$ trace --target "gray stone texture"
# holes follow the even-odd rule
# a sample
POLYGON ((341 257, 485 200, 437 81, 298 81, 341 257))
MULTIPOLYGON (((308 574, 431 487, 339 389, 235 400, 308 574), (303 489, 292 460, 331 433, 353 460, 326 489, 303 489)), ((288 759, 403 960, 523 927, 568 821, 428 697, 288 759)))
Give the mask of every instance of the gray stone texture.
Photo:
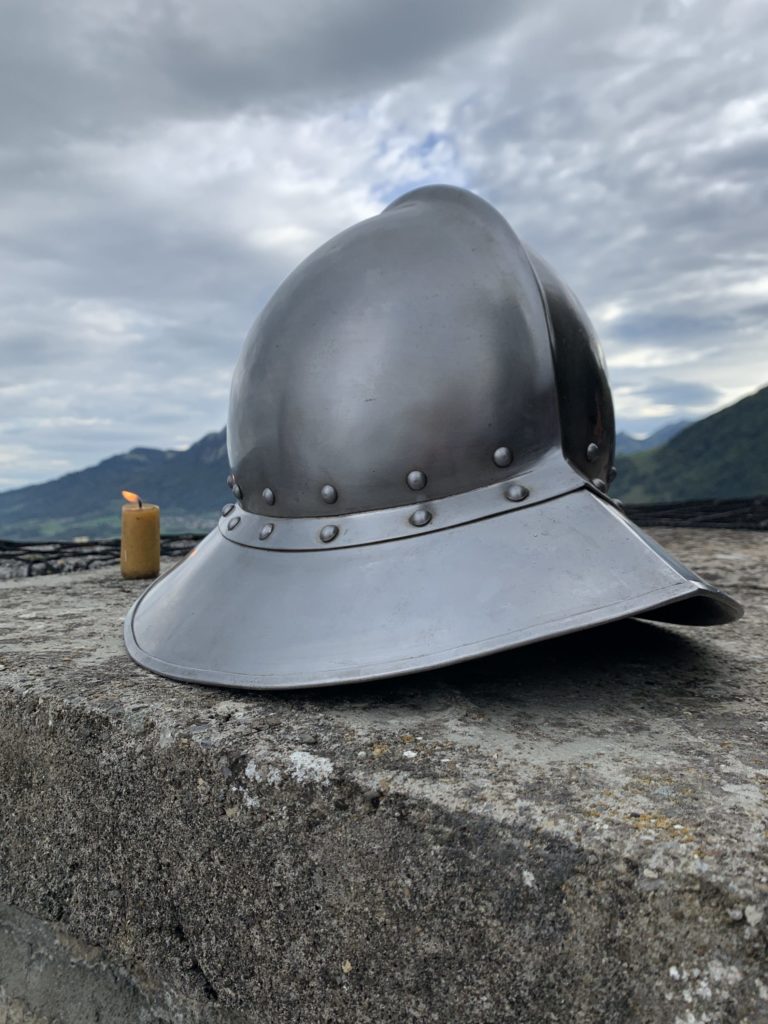
POLYGON ((768 1022, 768 867, 766 673, 768 536, 750 532, 657 530, 661 543, 747 604, 747 617, 732 626, 704 629, 625 622, 444 670, 373 685, 280 695, 238 694, 165 681, 132 665, 121 644, 122 617, 144 584, 122 580, 116 568, 0 582, 0 1024, 80 1024, 137 1021, 316 1024, 323 1022, 567 1022, 704 1024, 768 1022))

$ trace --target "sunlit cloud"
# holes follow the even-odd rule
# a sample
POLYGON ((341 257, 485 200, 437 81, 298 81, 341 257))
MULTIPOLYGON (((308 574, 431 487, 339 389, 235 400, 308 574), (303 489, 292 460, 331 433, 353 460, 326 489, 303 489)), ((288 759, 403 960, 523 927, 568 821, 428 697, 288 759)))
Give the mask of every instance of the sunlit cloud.
POLYGON ((623 348, 615 352, 608 346, 611 370, 616 371, 622 369, 633 369, 646 370, 671 367, 677 367, 706 360, 707 356, 716 351, 714 348, 695 351, 678 347, 663 348, 648 346, 634 346, 630 348, 623 348))

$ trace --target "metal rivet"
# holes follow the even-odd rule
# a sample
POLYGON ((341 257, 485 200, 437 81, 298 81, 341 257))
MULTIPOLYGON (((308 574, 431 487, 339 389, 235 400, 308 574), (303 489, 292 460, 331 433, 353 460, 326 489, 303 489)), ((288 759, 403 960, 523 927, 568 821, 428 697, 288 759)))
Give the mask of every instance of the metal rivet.
POLYGON ((617 475, 617 469, 615 466, 611 466, 608 472, 607 478, 609 483, 613 482, 617 475))
POLYGON ((426 474, 420 470, 412 470, 407 475, 406 479, 408 487, 412 490, 416 491, 421 490, 426 486, 427 480, 426 474))
POLYGON ((599 446, 594 442, 589 444, 586 450, 586 455, 587 461, 592 462, 596 461, 600 453, 599 446))
POLYGON ((418 509, 412 513, 409 520, 412 525, 416 527, 422 527, 428 524, 432 519, 432 514, 426 509, 418 509))
POLYGON ((263 540, 267 539, 272 533, 274 529, 274 524, 269 523, 262 526, 259 532, 259 538, 263 540))
POLYGON ((618 499, 612 499, 613 505, 619 512, 624 513, 624 504, 618 499))
POLYGON ((332 541, 337 537, 339 530, 337 526, 333 525, 325 525, 320 532, 320 538, 323 543, 328 543, 332 541))
POLYGON ((599 478, 594 478, 592 481, 593 486, 599 491, 605 493, 607 490, 607 485, 605 481, 599 478))
POLYGON ((269 505, 275 505, 275 494, 271 488, 268 487, 263 489, 262 493, 262 497, 265 502, 269 505))
POLYGON ((513 456, 511 451, 507 446, 503 446, 496 449, 493 454, 493 460, 496 465, 501 468, 507 467, 513 462, 513 456))
POLYGON ((231 489, 233 489, 235 482, 235 478, 234 474, 230 473, 227 477, 227 486, 231 489))
POLYGON ((333 485, 327 484, 321 488, 321 496, 324 501, 329 504, 336 503, 338 495, 336 489, 333 485))
POLYGON ((518 484, 512 484, 505 490, 505 497, 512 502, 519 502, 525 500, 528 496, 530 492, 525 486, 518 484))
POLYGON ((232 488, 234 496, 239 500, 243 498, 243 493, 239 485, 235 483, 232 488))
POLYGON ((221 511, 221 515, 225 517, 231 513, 235 507, 234 503, 228 503, 223 506, 221 511))
POLYGON ((227 529, 231 531, 231 530, 235 529, 240 522, 241 521, 239 516, 235 516, 227 522, 227 529))

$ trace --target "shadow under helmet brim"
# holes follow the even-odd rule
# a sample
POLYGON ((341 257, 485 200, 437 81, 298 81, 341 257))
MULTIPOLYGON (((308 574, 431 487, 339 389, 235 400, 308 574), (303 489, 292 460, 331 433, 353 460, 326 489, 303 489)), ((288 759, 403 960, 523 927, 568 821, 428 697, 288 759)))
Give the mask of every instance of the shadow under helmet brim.
POLYGON ((263 550, 239 545, 214 529, 188 557, 152 584, 136 602, 125 620, 125 643, 137 664, 172 679, 242 689, 300 688, 370 680, 431 669, 633 616, 700 625, 726 623, 742 616, 741 605, 688 570, 598 495, 584 488, 534 506, 414 537, 352 547, 306 551, 263 550))

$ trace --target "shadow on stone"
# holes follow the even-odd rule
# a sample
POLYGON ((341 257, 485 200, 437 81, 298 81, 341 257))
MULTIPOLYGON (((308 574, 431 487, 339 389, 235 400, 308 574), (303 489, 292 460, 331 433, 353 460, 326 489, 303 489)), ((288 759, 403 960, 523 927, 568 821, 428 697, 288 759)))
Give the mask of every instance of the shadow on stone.
MULTIPOLYGON (((664 705, 678 697, 719 700, 711 681, 716 680, 721 694, 724 658, 719 650, 664 626, 632 619, 602 626, 493 655, 429 671, 366 683, 277 693, 244 694, 239 691, 224 691, 227 700, 267 702, 275 708, 304 706, 327 710, 372 704, 421 706, 448 692, 477 704, 558 704, 578 694, 581 701, 588 700, 591 693, 600 705, 608 698, 620 704, 624 698, 636 700, 638 687, 646 691, 647 700, 657 699, 664 705)), ((728 663, 733 671, 733 656, 728 663)))

